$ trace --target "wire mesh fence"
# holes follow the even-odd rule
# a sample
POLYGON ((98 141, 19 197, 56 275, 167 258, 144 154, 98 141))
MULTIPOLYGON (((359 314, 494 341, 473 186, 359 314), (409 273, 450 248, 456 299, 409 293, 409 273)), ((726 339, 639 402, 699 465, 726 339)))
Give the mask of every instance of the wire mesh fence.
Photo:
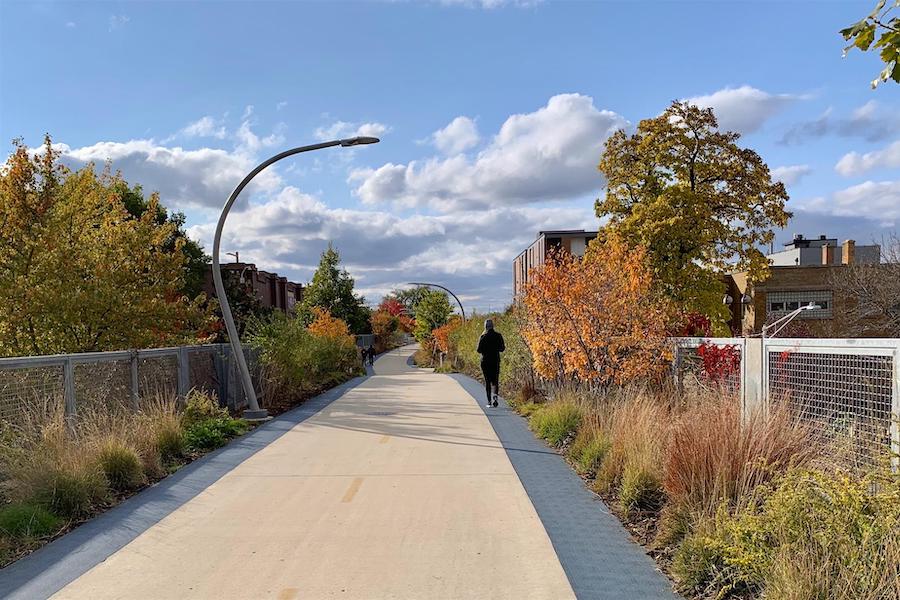
MULTIPOLYGON (((37 409, 52 405, 61 405, 67 418, 76 418, 78 412, 101 408, 120 407, 131 410, 140 408, 143 403, 162 398, 184 397, 191 389, 199 389, 215 395, 220 404, 237 411, 247 406, 247 400, 241 386, 236 364, 228 344, 214 344, 173 348, 28 357, 0 358, 0 421, 18 425, 37 409)), ((259 387, 259 366, 254 352, 244 347, 255 385, 259 387)))
POLYGON ((892 436, 898 416, 896 391, 898 375, 896 371, 897 351, 890 348, 866 347, 846 347, 823 340, 814 345, 808 341, 790 346, 780 339, 765 346, 766 386, 769 403, 785 403, 797 417, 811 425, 822 434, 825 441, 844 449, 849 460, 868 466, 879 461, 893 442, 900 441, 892 436))
POLYGON ((740 397, 744 408, 782 403, 798 418, 807 423, 819 434, 824 443, 834 444, 852 465, 870 466, 882 460, 889 448, 894 455, 894 467, 899 466, 897 454, 900 448, 900 339, 780 339, 751 340, 720 338, 677 338, 672 372, 679 385, 688 386, 710 380, 706 372, 709 367, 698 354, 706 344, 721 347, 732 345, 740 349, 739 365, 719 382, 740 397))
POLYGON ((693 387, 720 391, 729 395, 739 395, 742 389, 744 342, 743 338, 676 338, 673 365, 673 377, 680 387, 693 387))

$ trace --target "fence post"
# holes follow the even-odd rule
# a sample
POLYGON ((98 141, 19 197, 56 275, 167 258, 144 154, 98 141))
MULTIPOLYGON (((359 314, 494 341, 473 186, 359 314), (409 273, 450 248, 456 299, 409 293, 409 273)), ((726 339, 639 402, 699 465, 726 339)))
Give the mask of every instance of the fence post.
POLYGON ((187 347, 180 347, 177 354, 178 368, 177 387, 178 385, 178 396, 183 399, 188 393, 190 385, 189 360, 187 347))
POLYGON ((131 396, 132 408, 137 411, 140 407, 140 395, 139 388, 140 384, 139 377, 139 353, 136 349, 131 352, 130 365, 131 387, 131 396))
POLYGON ((71 358, 66 358, 64 362, 63 374, 64 392, 64 415, 67 422, 70 426, 74 424, 76 413, 75 383, 74 379, 75 375, 74 370, 74 365, 71 358))
POLYGON ((743 366, 742 405, 742 418, 744 422, 755 412, 764 410, 767 400, 767 391, 764 387, 765 378, 763 371, 765 363, 764 357, 765 349, 763 340, 759 338, 747 338, 744 345, 744 349, 742 358, 743 366))

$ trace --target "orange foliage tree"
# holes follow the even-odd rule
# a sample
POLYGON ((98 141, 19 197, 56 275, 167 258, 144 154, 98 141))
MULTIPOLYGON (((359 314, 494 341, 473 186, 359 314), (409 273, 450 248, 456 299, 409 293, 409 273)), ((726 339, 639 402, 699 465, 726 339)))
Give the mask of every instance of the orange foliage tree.
POLYGON ((436 349, 444 353, 450 352, 451 346, 450 335, 463 324, 460 318, 454 317, 444 325, 433 330, 432 335, 436 349))
POLYGON ((389 311, 380 308, 371 314, 370 320, 371 328, 375 338, 375 347, 378 352, 382 352, 389 348, 393 341, 395 333, 400 325, 397 317, 393 316, 389 311))
POLYGON ((314 336, 328 338, 342 341, 347 340, 351 343, 355 344, 355 339, 350 333, 349 328, 346 322, 338 318, 332 316, 330 312, 326 309, 316 306, 311 309, 313 316, 313 321, 308 327, 309 332, 314 336))
POLYGON ((527 315, 523 330, 524 337, 533 355, 535 368, 540 375, 549 378, 567 376, 598 384, 623 383, 638 379, 652 379, 664 373, 668 353, 666 339, 669 311, 661 296, 655 292, 652 273, 645 249, 631 247, 614 233, 591 242, 584 257, 578 258, 564 251, 554 253, 542 267, 532 271, 524 298, 527 315))

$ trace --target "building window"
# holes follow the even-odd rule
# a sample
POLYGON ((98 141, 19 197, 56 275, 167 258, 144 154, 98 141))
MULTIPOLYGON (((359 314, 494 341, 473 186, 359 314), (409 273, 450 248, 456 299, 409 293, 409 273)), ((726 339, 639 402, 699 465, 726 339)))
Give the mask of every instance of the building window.
POLYGON ((771 291, 767 293, 767 309, 769 314, 777 317, 795 311, 800 307, 813 303, 821 308, 801 312, 797 318, 812 319, 829 319, 833 317, 832 290, 815 290, 813 291, 771 291))

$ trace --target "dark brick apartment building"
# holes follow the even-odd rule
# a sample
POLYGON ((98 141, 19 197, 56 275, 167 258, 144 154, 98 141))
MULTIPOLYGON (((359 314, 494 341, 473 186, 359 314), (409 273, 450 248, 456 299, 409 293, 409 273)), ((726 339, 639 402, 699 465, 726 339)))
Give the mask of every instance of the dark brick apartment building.
MULTIPOLYGON (((303 288, 302 284, 290 281, 285 277, 257 269, 256 265, 251 263, 234 262, 221 265, 223 277, 233 277, 251 286, 262 305, 267 308, 276 308, 286 313, 293 313, 296 305, 302 301, 303 295, 303 288)), ((216 296, 212 275, 211 265, 205 276, 203 290, 210 296, 216 296)))

